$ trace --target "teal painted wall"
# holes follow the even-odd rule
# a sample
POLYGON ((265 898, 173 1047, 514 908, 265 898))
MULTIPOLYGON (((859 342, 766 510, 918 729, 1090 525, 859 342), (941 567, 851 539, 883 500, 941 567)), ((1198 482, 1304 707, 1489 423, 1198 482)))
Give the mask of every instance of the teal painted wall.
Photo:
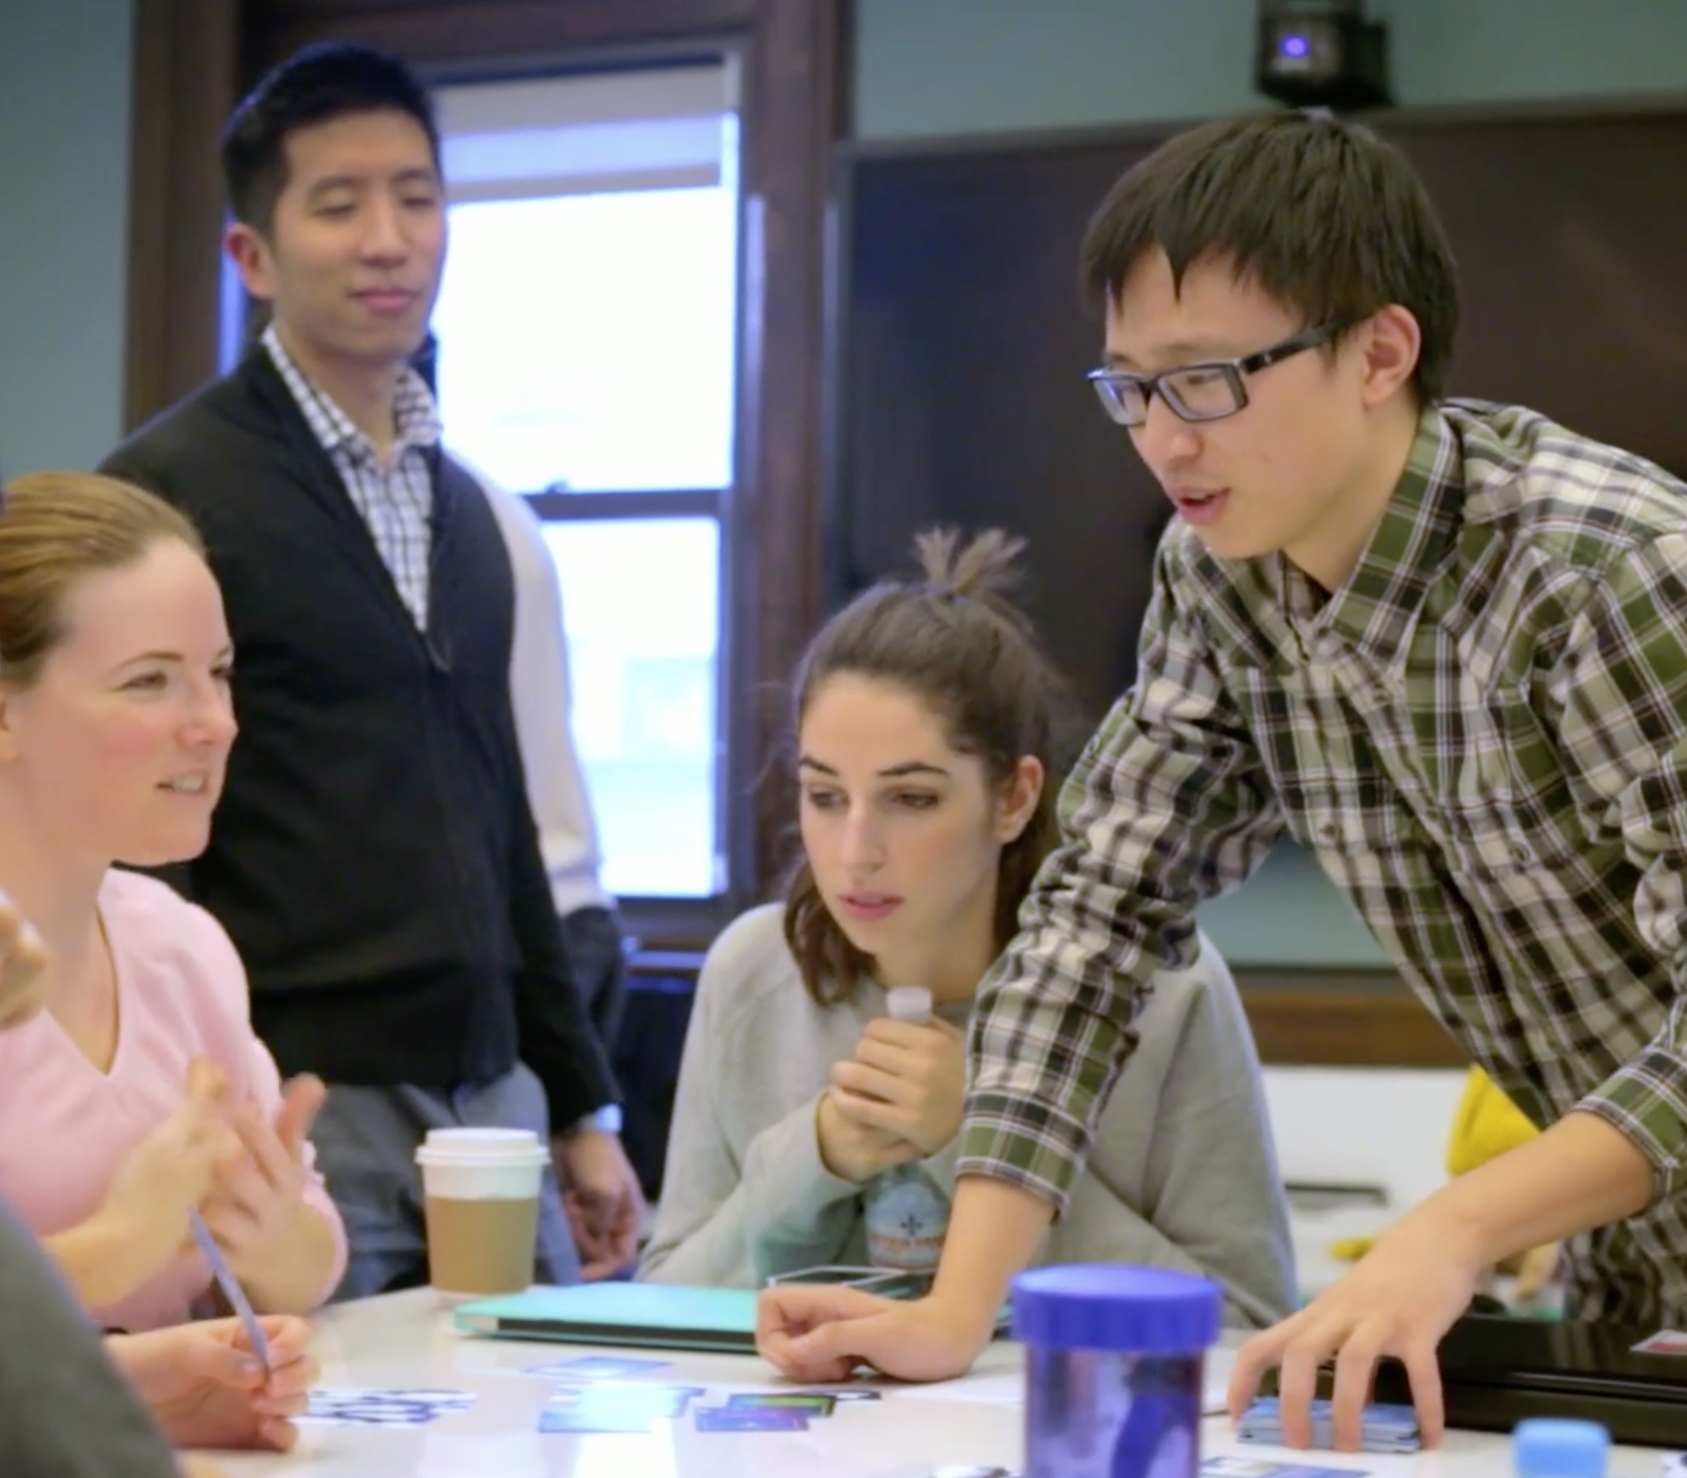
MULTIPOLYGON (((856 0, 854 130, 865 139, 996 131, 1206 116, 1267 103, 1251 86, 1255 0, 856 0)), ((1368 15, 1388 21, 1396 101, 1408 105, 1687 91, 1687 4, 1669 0, 1369 0, 1368 15)))
MULTIPOLYGON (((981 133, 1199 117, 1269 105, 1251 86, 1255 0, 856 0, 853 103, 855 135, 871 139, 981 133)), ((1393 87, 1400 105, 1420 105, 1687 91, 1687 2, 1672 0, 1369 0, 1368 15, 1389 22, 1393 87)), ((1233 964, 1361 967, 1386 963, 1379 949, 1306 853, 1284 846, 1243 890, 1202 910, 1202 920, 1233 964)))
POLYGON ((132 0, 4 0, 0 7, 0 467, 8 472, 94 464, 121 434, 128 233, 132 0))

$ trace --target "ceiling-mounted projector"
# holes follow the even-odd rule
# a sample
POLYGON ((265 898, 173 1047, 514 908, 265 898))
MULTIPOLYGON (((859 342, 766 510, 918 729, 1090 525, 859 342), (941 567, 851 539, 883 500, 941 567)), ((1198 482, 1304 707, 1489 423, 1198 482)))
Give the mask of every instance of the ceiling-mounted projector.
POLYGON ((1387 82, 1386 25, 1365 19, 1362 0, 1260 0, 1255 84, 1263 93, 1291 106, 1348 110, 1386 106, 1392 101, 1387 82))

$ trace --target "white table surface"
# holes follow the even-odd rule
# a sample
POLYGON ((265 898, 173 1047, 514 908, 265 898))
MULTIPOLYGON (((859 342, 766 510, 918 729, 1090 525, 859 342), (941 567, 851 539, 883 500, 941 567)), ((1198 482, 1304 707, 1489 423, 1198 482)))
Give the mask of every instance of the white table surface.
MULTIPOLYGON (((638 1379, 709 1388, 696 1404, 719 1405, 733 1392, 779 1386, 770 1368, 754 1357, 631 1350, 461 1337, 432 1291, 418 1290, 336 1307, 319 1316, 314 1347, 326 1386, 457 1388, 477 1393, 474 1406, 415 1428, 308 1427, 293 1454, 238 1454, 220 1458, 231 1474, 328 1478, 701 1478, 928 1478, 946 1465, 995 1464, 1017 1470, 1022 1458, 1022 1410, 1011 1394, 1023 1354, 1013 1345, 993 1345, 966 1380, 936 1387, 878 1383, 885 1399, 844 1404, 800 1433, 707 1433, 695 1431, 690 1416, 656 1421, 648 1434, 540 1435, 537 1414, 556 1381, 523 1373, 525 1367, 584 1354, 642 1354, 671 1363, 638 1379)), ((1500 1434, 1454 1432, 1438 1452, 1393 1456, 1304 1453, 1234 1443, 1223 1416, 1204 1422, 1203 1454, 1311 1464, 1379 1478, 1497 1478, 1510 1472, 1508 1439, 1500 1434)), ((1660 1456, 1647 1449, 1615 1448, 1609 1478, 1661 1478, 1660 1456)))

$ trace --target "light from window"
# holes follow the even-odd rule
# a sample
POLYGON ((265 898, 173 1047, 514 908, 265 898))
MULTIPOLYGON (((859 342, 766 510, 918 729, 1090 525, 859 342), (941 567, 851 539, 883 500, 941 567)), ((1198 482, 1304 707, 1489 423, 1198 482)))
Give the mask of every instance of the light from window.
POLYGON ((572 679, 573 731, 599 823, 606 888, 620 896, 707 897, 717 892, 716 754, 720 592, 718 523, 711 517, 550 522, 544 530, 563 590, 572 679))
POLYGON ((713 897, 724 889, 719 738, 721 507, 732 484, 736 411, 739 138, 737 60, 727 55, 709 62, 447 85, 438 92, 450 238, 445 277, 433 317, 435 371, 447 444, 500 484, 520 492, 659 495, 625 500, 547 506, 546 538, 560 573, 573 677, 572 727, 600 828, 606 887, 621 897, 713 897))
POLYGON ((734 415, 736 264, 736 192, 715 186, 470 202, 450 207, 448 265, 433 324, 438 340, 439 390, 452 444, 504 485, 524 492, 719 489, 731 483, 734 415))

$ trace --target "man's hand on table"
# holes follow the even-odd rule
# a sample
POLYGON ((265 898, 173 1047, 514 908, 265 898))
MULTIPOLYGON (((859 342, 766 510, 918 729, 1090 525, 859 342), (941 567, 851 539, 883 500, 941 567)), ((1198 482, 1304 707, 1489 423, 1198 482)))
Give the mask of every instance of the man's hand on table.
POLYGON ((1444 1432, 1444 1407, 1436 1350, 1443 1335, 1467 1309, 1483 1265, 1479 1248, 1429 1218, 1408 1218, 1382 1235, 1354 1268, 1297 1313, 1247 1340, 1240 1348, 1230 1383, 1228 1405, 1232 1420, 1238 1420, 1257 1395, 1262 1375, 1277 1367, 1284 1445, 1304 1450, 1312 1441, 1310 1411, 1320 1365, 1334 1356, 1335 1376, 1332 1400, 1334 1449, 1350 1453, 1359 1449, 1364 1407, 1370 1398, 1375 1367, 1381 1358, 1392 1355, 1406 1368, 1424 1445, 1437 1446, 1444 1432))
POLYGON ((916 1300, 891 1300, 840 1285, 781 1285, 763 1290, 758 1300, 757 1351, 789 1379, 816 1384, 843 1381, 863 1363, 886 1375, 913 1381, 943 1380, 964 1374, 991 1338, 993 1320, 979 1329, 976 1317, 932 1297, 916 1300))

